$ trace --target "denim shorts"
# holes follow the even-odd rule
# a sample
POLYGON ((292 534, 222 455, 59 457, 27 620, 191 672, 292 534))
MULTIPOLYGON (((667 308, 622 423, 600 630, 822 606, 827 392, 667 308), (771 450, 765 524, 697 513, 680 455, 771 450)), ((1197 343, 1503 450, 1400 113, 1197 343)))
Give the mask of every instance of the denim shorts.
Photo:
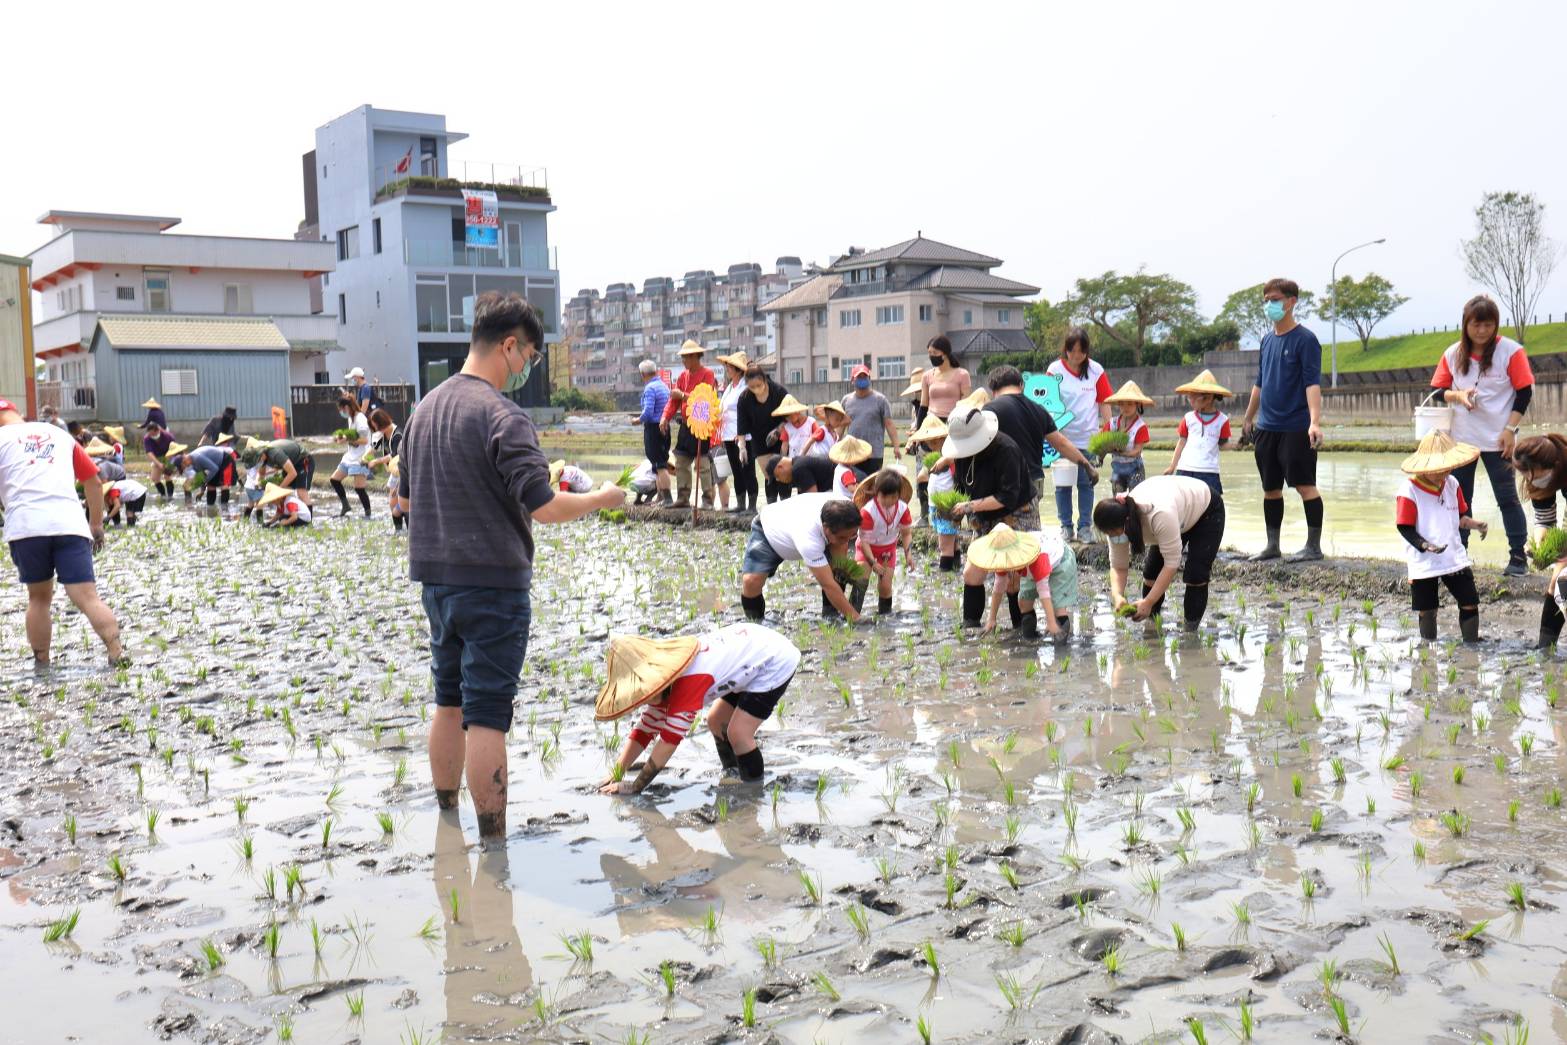
POLYGON ((742 574, 763 574, 769 577, 773 575, 784 560, 771 545, 766 538, 760 516, 753 521, 745 549, 742 566, 742 574))
POLYGON ((526 653, 531 617, 529 590, 432 584, 423 584, 422 602, 430 624, 431 668, 436 706, 462 708, 462 727, 479 726, 507 732, 513 720, 513 704, 526 653))
POLYGON ((340 465, 346 476, 352 477, 361 476, 369 477, 373 475, 373 469, 358 463, 351 464, 345 463, 340 465))
POLYGON ((47 581, 57 576, 61 584, 89 583, 95 581, 91 541, 87 538, 71 535, 23 538, 9 542, 10 555, 17 569, 19 579, 24 585, 47 581))

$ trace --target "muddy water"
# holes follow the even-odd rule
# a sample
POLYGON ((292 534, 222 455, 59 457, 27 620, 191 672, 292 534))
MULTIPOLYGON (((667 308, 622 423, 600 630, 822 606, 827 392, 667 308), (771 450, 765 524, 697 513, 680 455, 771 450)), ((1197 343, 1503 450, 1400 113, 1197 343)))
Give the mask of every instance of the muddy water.
MULTIPOLYGON (((1310 1040, 1334 1029, 1322 963, 1360 1041, 1471 1040, 1522 1016, 1539 1040, 1566 1039, 1561 860, 1567 850, 1562 811, 1549 803, 1565 768, 1554 702, 1563 674, 1516 641, 1532 627, 1533 605, 1489 605, 1483 650, 1419 646, 1403 604, 1220 585, 1201 635, 1152 634, 1111 617, 1100 578, 1085 572, 1077 639, 1066 649, 955 634, 951 579, 930 571, 900 579, 896 617, 861 631, 822 627, 801 572, 785 567, 767 594, 806 658, 778 718, 763 729, 770 781, 764 791, 717 784, 717 760, 699 728, 645 798, 617 801, 590 794, 624 730, 591 722, 606 633, 634 628, 671 633, 729 620, 742 534, 712 532, 673 557, 668 529, 587 522, 541 530, 532 645, 511 742, 511 834, 503 852, 479 853, 469 809, 455 823, 435 813, 422 756, 426 688, 423 617, 384 517, 287 534, 162 508, 100 558, 104 587, 128 628, 135 667, 105 672, 81 619, 65 618, 49 676, 7 668, 0 703, 0 878, 8 1041, 119 1040, 257 1041, 289 1030, 296 1040, 624 1040, 634 1028, 656 1040, 911 1041, 922 1018, 936 1040, 1130 1040, 1179 1035, 1194 1016, 1217 1041, 1249 1005, 1262 1040, 1310 1040), (76 908, 81 919, 67 941, 43 943, 44 925, 76 908), (591 935, 592 961, 571 958, 563 935, 591 935), (1383 968, 1382 936, 1394 947, 1401 973, 1383 968), (740 1022, 746 992, 754 990, 754 1030, 740 1022), (1524 886, 1525 910, 1509 908, 1506 886, 1524 886), (656 976, 665 960, 676 977, 672 997, 656 976), (1023 992, 1014 1012, 997 979, 1023 992)), ((9 660, 24 658, 19 598, 0 609, 9 660)))
MULTIPOLYGON (((1319 455, 1318 480, 1325 504, 1324 549, 1335 555, 1384 557, 1402 560, 1406 546, 1393 525, 1393 499, 1405 476, 1398 468, 1406 453, 1333 452, 1319 455)), ((1247 452, 1222 454, 1221 473, 1226 495, 1226 546, 1254 550, 1261 547, 1265 538, 1261 499, 1253 457, 1247 452)), ((1476 495, 1476 518, 1490 523, 1491 533, 1484 539, 1471 540, 1470 555, 1478 564, 1500 566, 1507 562, 1508 548, 1494 496, 1483 474, 1479 477, 1476 495)), ((641 460, 640 450, 598 450, 572 458, 591 473, 612 479, 624 466, 641 460)), ((1283 545, 1288 551, 1305 542, 1305 525, 1298 497, 1287 491, 1283 545)), ((1168 452, 1146 451, 1148 474, 1160 474, 1171 459, 1168 452)), ((1047 526, 1057 519, 1052 491, 1048 491, 1040 509, 1047 526)), ((1101 483, 1100 494, 1109 493, 1108 477, 1101 483)), ((551 456, 561 456, 565 451, 556 450, 551 456)))

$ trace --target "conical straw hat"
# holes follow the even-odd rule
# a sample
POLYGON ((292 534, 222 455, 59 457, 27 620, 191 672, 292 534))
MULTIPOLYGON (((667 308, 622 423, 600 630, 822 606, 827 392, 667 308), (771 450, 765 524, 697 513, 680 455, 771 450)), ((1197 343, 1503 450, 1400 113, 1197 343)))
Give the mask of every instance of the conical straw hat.
POLYGON ((971 406, 977 409, 983 407, 991 401, 992 397, 984 387, 975 388, 966 396, 959 400, 954 409, 958 406, 971 406))
POLYGON ((610 639, 607 655, 607 680, 596 699, 595 718, 602 721, 618 718, 652 699, 684 671, 697 654, 700 644, 696 637, 687 637, 657 640, 634 636, 620 636, 610 639))
POLYGON ((114 440, 115 442, 123 444, 126 438, 123 426, 104 426, 104 433, 114 440))
POLYGON ((716 357, 718 362, 727 365, 732 366, 743 372, 749 368, 750 362, 744 350, 741 350, 729 355, 720 355, 716 357))
POLYGON ((155 398, 150 398, 142 404, 142 407, 146 409, 161 409, 161 405, 155 398))
POLYGON ((801 402, 790 392, 780 404, 778 408, 773 411, 771 416, 778 417, 786 417, 799 412, 808 412, 810 408, 801 402))
POLYGON ((1109 404, 1129 403, 1135 403, 1147 406, 1154 406, 1154 400, 1143 393, 1135 381, 1128 380, 1113 394, 1104 401, 1109 404))
POLYGON ((1041 548, 1039 541, 1032 534, 1017 532, 1004 523, 998 523, 988 534, 971 542, 967 555, 968 561, 979 568, 990 571, 1018 570, 1032 563, 1038 558, 1041 548))
POLYGON ((1422 439, 1416 451, 1402 461, 1401 470, 1414 475, 1452 470, 1475 461, 1480 455, 1479 449, 1469 444, 1455 442, 1448 432, 1438 429, 1430 432, 1422 439))
POLYGON ((1205 369, 1192 381, 1177 387, 1175 391, 1179 394, 1200 393, 1208 393, 1221 397, 1230 397, 1232 392, 1217 382, 1210 370, 1205 369))
POLYGON ((268 448, 268 443, 250 436, 246 436, 245 452, 258 452, 263 451, 268 448))
POLYGON ((933 413, 927 413, 924 419, 918 427, 910 436, 908 440, 910 444, 918 442, 929 442, 937 440, 944 440, 948 433, 948 425, 933 413))
POLYGON ((835 444, 828 452, 829 459, 835 463, 846 465, 857 465, 868 459, 871 455, 872 448, 868 442, 853 436, 848 436, 835 444))
POLYGON ((216 439, 214 445, 222 446, 233 441, 234 437, 231 433, 222 433, 216 439))
POLYGON ((694 340, 688 339, 682 345, 678 353, 683 356, 692 354, 701 355, 707 350, 694 340))
POLYGON ((915 368, 910 375, 910 384, 898 394, 900 398, 918 394, 922 388, 922 377, 925 368, 915 368))
POLYGON ((170 444, 164 456, 170 458, 183 454, 189 449, 188 445, 181 443, 175 442, 170 444))
MULTIPOLYGON (((875 491, 876 481, 882 473, 878 472, 864 479, 856 486, 853 496, 853 501, 857 507, 863 508, 871 500, 875 497, 875 491)), ((912 501, 914 494, 914 488, 907 476, 901 472, 890 469, 882 469, 898 474, 901 481, 900 500, 907 502, 912 501)))
POLYGON ((824 411, 831 411, 836 413, 845 418, 848 417, 847 411, 843 408, 840 401, 832 400, 821 404, 820 409, 824 411))
POLYGON ((289 488, 269 482, 266 487, 259 504, 263 506, 271 505, 288 497, 292 492, 289 488))
POLYGON ((113 454, 114 450, 113 446, 102 441, 101 439, 94 437, 84 448, 86 453, 92 457, 98 457, 107 456, 113 454))

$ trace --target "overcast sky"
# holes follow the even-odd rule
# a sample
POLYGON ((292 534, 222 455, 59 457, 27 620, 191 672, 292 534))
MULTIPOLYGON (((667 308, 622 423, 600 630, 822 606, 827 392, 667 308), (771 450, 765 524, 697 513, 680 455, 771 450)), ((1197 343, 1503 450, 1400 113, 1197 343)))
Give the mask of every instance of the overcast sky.
MULTIPOLYGON (((0 177, 0 253, 26 254, 49 238, 35 218, 50 208, 180 215, 189 233, 290 236, 302 216, 300 161, 318 125, 361 104, 448 114, 448 127, 469 133, 452 158, 545 166, 558 211, 550 220, 565 293, 615 282, 794 255, 823 262, 852 244, 872 248, 924 234, 1006 259, 1000 273, 1061 297, 1077 276, 1143 265, 1193 283, 1208 315, 1235 289, 1281 274, 1320 290, 1338 251, 1381 236, 1389 241, 1349 257, 1340 271, 1382 273, 1412 300, 1385 324, 1388 333, 1455 320, 1471 287, 1457 252, 1483 190, 1511 188, 1538 193, 1555 236, 1567 243, 1567 136, 1562 65, 1567 3, 1018 3, 511 4, 435 6, 380 0, 376 4, 266 3, 237 20, 207 4, 14 6, 5 72, 13 105, 0 177)), ((1540 313, 1567 311, 1567 272, 1546 291, 1540 313)))

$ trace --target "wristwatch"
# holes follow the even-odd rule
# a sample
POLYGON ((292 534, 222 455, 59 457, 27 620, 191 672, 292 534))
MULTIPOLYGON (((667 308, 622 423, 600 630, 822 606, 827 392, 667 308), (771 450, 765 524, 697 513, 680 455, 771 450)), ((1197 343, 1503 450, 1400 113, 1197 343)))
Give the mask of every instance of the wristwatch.
POLYGON ((1504 428, 1515 435, 1518 435, 1520 430, 1520 425, 1509 425, 1504 428))

